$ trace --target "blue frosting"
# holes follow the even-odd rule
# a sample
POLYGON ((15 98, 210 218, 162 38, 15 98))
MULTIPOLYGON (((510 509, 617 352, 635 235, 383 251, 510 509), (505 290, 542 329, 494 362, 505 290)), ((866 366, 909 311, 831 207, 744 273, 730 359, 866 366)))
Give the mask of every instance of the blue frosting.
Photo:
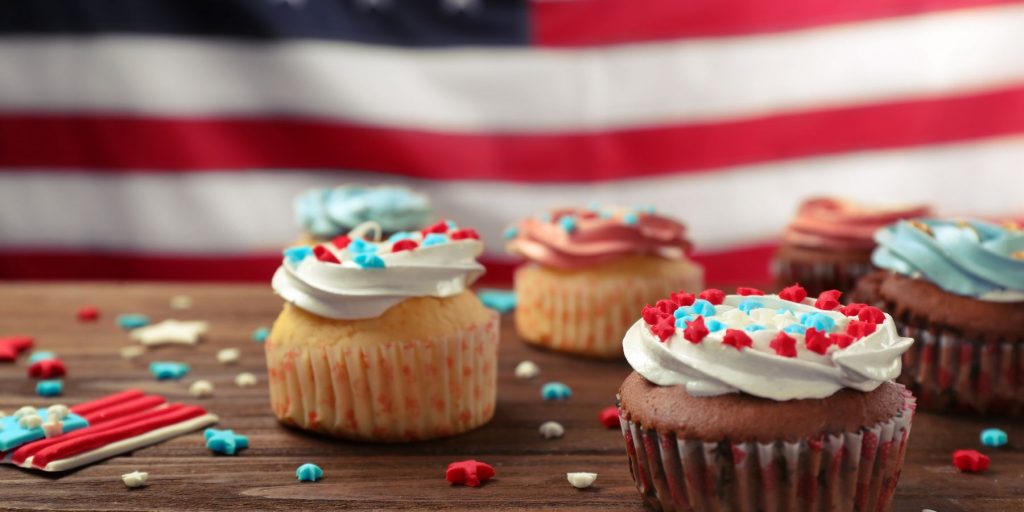
POLYGON ((424 196, 400 187, 383 186, 377 187, 343 186, 335 188, 312 189, 299 196, 295 202, 295 213, 301 227, 316 237, 330 238, 348 231, 364 222, 375 221, 387 232, 421 229, 430 223, 433 213, 429 200, 424 196))
MULTIPOLYGON (((44 430, 40 427, 28 429, 19 426, 19 418, 12 416, 0 417, 0 452, 9 451, 26 443, 45 438, 44 430)), ((69 413, 62 421, 62 432, 65 433, 87 427, 89 423, 83 418, 73 413, 69 413)), ((44 423, 48 420, 48 408, 37 408, 36 412, 42 418, 44 423)))
POLYGON ((872 261, 876 266, 906 275, 919 275, 950 293, 973 297, 1002 292, 1024 292, 1024 260, 1012 256, 1024 250, 1024 232, 985 222, 926 219, 919 222, 927 226, 931 234, 925 232, 907 221, 898 222, 881 229, 874 236, 879 245, 872 255, 872 261))

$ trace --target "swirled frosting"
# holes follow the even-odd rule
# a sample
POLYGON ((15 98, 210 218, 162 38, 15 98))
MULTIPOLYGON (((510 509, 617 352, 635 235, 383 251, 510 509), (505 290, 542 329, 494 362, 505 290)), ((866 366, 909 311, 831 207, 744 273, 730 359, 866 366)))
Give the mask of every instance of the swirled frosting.
POLYGON ((299 224, 307 232, 318 238, 329 238, 343 233, 365 222, 372 221, 378 223, 385 232, 421 229, 431 222, 433 214, 429 200, 424 196, 401 187, 387 186, 370 187, 352 186, 341 186, 334 188, 321 188, 308 190, 295 200, 295 213, 299 224))
POLYGON ((901 356, 914 341, 899 335, 891 317, 870 306, 854 305, 841 308, 833 301, 834 310, 818 309, 810 298, 794 302, 775 295, 765 296, 727 295, 719 306, 697 300, 691 307, 679 307, 667 321, 662 302, 657 307, 663 311, 652 314, 645 308, 645 317, 632 326, 623 338, 624 353, 631 366, 648 381, 661 386, 681 385, 692 396, 710 396, 738 392, 779 401, 827 397, 845 387, 868 392, 901 373, 901 356), (695 329, 700 322, 707 330, 695 329))
POLYGON ((876 266, 909 276, 926 279, 948 292, 983 300, 1015 302, 1024 300, 1024 232, 1012 225, 1002 226, 975 220, 956 220, 924 219, 915 221, 901 221, 879 230, 875 236, 879 246, 872 255, 872 261, 876 266))
POLYGON ((484 267, 475 259, 483 252, 483 244, 473 229, 460 229, 451 221, 439 223, 420 232, 398 232, 383 242, 368 242, 357 232, 337 237, 331 242, 312 247, 302 246, 286 249, 284 260, 273 276, 272 285, 276 293, 289 302, 311 313, 334 319, 355 319, 376 318, 392 306, 410 297, 450 297, 463 292, 484 273, 484 267))
POLYGON ((930 208, 924 205, 914 205, 886 207, 872 207, 846 200, 834 198, 813 198, 802 203, 795 217, 787 227, 782 239, 788 244, 814 249, 845 251, 850 250, 867 252, 875 247, 873 236, 878 229, 898 220, 930 215, 930 208))
POLYGON ((683 259, 688 255, 692 247, 683 224, 655 213, 652 208, 640 209, 618 207, 597 208, 565 208, 521 221, 506 232, 509 252, 546 266, 567 269, 575 269, 607 262, 623 256, 637 254, 654 254, 667 259, 683 259))

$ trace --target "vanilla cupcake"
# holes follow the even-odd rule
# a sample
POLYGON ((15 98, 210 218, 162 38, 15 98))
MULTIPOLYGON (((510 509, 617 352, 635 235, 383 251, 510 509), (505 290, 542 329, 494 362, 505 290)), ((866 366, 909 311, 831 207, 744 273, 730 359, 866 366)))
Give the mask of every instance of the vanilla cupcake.
POLYGON ((622 358, 621 340, 639 308, 672 293, 701 289, 703 282, 703 269, 687 257, 692 247, 683 224, 645 209, 608 207, 591 209, 566 208, 523 220, 507 230, 508 250, 527 259, 528 263, 517 269, 514 279, 517 302, 515 321, 520 336, 531 343, 555 350, 602 358, 622 358))
POLYGON ((295 213, 297 221, 303 231, 303 242, 311 244, 327 241, 336 236, 345 234, 366 222, 377 222, 385 236, 402 231, 411 231, 426 228, 434 218, 430 201, 426 196, 403 187, 393 186, 366 186, 344 185, 331 188, 317 188, 308 190, 295 199, 295 213))
POLYGON ((476 260, 484 248, 476 232, 447 221, 422 232, 399 232, 380 242, 365 241, 363 230, 322 245, 289 248, 273 279, 273 289, 287 301, 266 342, 271 403, 275 416, 285 424, 340 437, 377 441, 413 441, 453 435, 481 426, 494 416, 498 338, 498 315, 485 307, 468 288, 485 270, 476 260))

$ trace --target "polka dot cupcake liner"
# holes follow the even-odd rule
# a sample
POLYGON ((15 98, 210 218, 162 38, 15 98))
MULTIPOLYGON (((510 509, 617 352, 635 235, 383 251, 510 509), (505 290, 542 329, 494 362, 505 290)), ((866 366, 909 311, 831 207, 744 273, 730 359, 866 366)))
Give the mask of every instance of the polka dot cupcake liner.
POLYGON ((853 289, 860 278, 872 272, 875 268, 869 263, 831 262, 821 262, 811 263, 791 261, 775 261, 772 268, 777 285, 781 288, 798 282, 812 295, 818 295, 823 291, 835 289, 845 292, 853 289))
POLYGON ((363 440, 396 442, 422 440, 455 435, 483 425, 493 417, 496 400, 496 377, 499 333, 497 312, 488 321, 450 336, 389 342, 366 347, 328 346, 277 346, 269 339, 265 346, 268 367, 271 403, 274 414, 283 423, 339 437, 363 440))
POLYGON ((903 411, 892 419, 856 432, 824 433, 817 437, 792 442, 788 441, 731 443, 676 438, 675 433, 646 429, 630 420, 620 408, 620 426, 625 439, 632 477, 646 505, 653 510, 672 512, 698 512, 727 510, 777 512, 825 510, 833 511, 880 512, 889 511, 903 463, 915 407, 914 397, 907 390, 903 411))
POLYGON ((526 265, 517 269, 515 277, 515 291, 517 298, 515 317, 518 334, 528 342, 553 350, 601 358, 622 358, 622 336, 636 320, 637 314, 645 304, 653 304, 675 291, 699 291, 703 285, 700 273, 682 273, 676 276, 662 276, 649 278, 611 275, 597 280, 588 280, 570 275, 556 279, 536 265, 526 265))

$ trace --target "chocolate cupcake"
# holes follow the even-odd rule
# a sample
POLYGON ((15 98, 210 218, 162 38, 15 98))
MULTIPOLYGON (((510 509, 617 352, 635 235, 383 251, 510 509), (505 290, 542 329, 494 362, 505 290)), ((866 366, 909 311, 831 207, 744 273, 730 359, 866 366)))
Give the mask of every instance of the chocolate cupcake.
POLYGON ((787 227, 772 269, 780 288, 798 281, 813 295, 829 290, 834 289, 846 292, 852 289, 860 277, 872 271, 871 254, 876 245, 873 236, 878 229, 898 220, 929 214, 929 207, 921 205, 894 207, 872 207, 837 198, 813 198, 802 203, 796 216, 787 227))
POLYGON ((884 308, 892 312, 903 335, 914 337, 920 342, 905 354, 903 380, 918 396, 922 407, 933 410, 952 410, 1019 415, 1024 414, 1024 390, 1020 376, 1024 369, 1024 233, 1014 223, 1002 226, 980 221, 926 219, 899 222, 879 231, 876 236, 879 246, 873 256, 873 263, 882 269, 862 279, 853 295, 854 300, 884 308))
POLYGON ((855 311, 838 306, 838 293, 828 292, 813 300, 798 286, 791 286, 776 296, 757 295, 758 290, 740 289, 745 295, 725 295, 710 289, 696 298, 677 295, 645 310, 623 339, 625 356, 635 371, 625 381, 619 391, 620 419, 633 479, 645 503, 655 510, 677 511, 748 510, 799 511, 808 510, 889 510, 900 473, 914 410, 914 399, 904 386, 891 382, 900 372, 900 356, 914 341, 899 335, 891 317, 872 307, 855 311))

